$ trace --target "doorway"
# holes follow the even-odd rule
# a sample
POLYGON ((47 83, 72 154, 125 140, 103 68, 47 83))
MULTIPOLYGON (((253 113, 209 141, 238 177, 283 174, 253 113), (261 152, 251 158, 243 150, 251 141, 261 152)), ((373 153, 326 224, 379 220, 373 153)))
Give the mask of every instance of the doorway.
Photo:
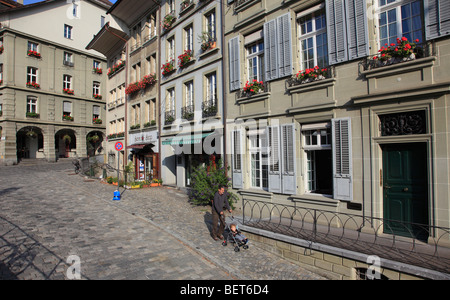
POLYGON ((382 146, 383 168, 383 195, 384 225, 384 232, 387 233, 410 237, 426 241, 429 231, 428 226, 429 222, 428 175, 428 166, 427 143, 407 143, 403 144, 388 144, 382 146))

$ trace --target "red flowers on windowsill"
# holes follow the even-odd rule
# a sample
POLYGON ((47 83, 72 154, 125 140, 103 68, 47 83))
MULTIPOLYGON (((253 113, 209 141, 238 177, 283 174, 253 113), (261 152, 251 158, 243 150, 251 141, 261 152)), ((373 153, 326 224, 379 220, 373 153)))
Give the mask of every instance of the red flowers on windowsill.
POLYGON ((385 44, 378 52, 378 54, 373 57, 373 60, 379 62, 384 65, 385 64, 391 64, 400 62, 405 61, 413 60, 422 55, 423 49, 416 44, 420 42, 417 38, 415 42, 411 42, 405 37, 397 38, 397 43, 385 44))
POLYGON ((178 65, 180 68, 185 67, 188 63, 192 61, 193 57, 192 52, 191 50, 185 50, 183 54, 178 57, 179 61, 178 65))
POLYGON ((74 95, 74 90, 70 89, 63 89, 63 93, 71 95, 74 95))
POLYGON ((32 56, 37 58, 41 58, 41 54, 39 52, 31 50, 28 50, 27 54, 28 56, 32 56))

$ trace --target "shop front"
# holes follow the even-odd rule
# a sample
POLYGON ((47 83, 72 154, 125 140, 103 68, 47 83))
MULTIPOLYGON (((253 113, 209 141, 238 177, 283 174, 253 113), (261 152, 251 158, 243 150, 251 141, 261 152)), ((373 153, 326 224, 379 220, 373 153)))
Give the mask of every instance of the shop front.
POLYGON ((129 135, 129 145, 127 148, 131 150, 130 158, 133 162, 134 166, 134 179, 141 181, 150 181, 154 179, 160 179, 159 160, 159 148, 158 131, 150 131, 148 132, 144 132, 134 133, 129 135))

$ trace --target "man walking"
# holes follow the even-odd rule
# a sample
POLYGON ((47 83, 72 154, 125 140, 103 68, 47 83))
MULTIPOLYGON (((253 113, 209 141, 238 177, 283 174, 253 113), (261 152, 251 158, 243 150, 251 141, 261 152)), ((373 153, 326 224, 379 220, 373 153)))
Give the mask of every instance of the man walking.
POLYGON ((223 209, 224 205, 231 214, 232 210, 228 201, 228 196, 225 191, 225 187, 221 185, 218 190, 215 194, 214 199, 212 205, 212 236, 215 241, 219 239, 224 239, 223 234, 225 227, 225 218, 223 209), (220 219, 220 225, 218 230, 217 225, 220 219))

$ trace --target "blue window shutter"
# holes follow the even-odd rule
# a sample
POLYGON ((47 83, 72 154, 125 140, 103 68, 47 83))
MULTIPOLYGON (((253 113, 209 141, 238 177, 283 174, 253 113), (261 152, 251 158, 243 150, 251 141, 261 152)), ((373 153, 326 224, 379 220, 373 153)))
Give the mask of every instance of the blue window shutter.
POLYGON ((446 0, 424 0, 425 23, 426 33, 426 40, 430 40, 438 38, 443 36, 450 35, 450 1, 446 0))
POLYGON ((265 80, 270 81, 279 78, 278 60, 279 56, 278 55, 278 43, 277 32, 276 27, 277 29, 277 24, 276 19, 268 22, 264 24, 264 48, 265 54, 264 52, 265 58, 265 80))
POLYGON ((229 42, 229 69, 230 91, 234 91, 240 89, 240 51, 239 46, 240 48, 240 43, 239 36, 232 38, 229 42))
POLYGON ((340 119, 332 119, 332 138, 333 146, 332 144, 333 154, 333 198, 339 200, 348 201, 352 201, 353 197, 353 186, 352 163, 352 154, 351 131, 351 118, 344 118, 340 119))
POLYGON ((277 17, 277 32, 278 42, 279 64, 278 66, 279 70, 279 78, 292 75, 292 46, 291 23, 291 18, 290 13, 277 17))
POLYGON ((346 9, 347 30, 348 50, 348 57, 350 60, 365 57, 369 55, 369 50, 367 18, 366 13, 367 7, 366 0, 347 0, 345 5, 346 9))
POLYGON ((282 170, 281 178, 282 182, 282 193, 290 195, 297 193, 297 187, 296 164, 296 137, 295 124, 289 124, 287 125, 282 125, 281 130, 282 170))
POLYGON ((331 65, 346 61, 348 60, 347 39, 346 25, 345 18, 346 18, 345 11, 345 0, 326 0, 327 31, 328 42, 329 58, 329 62, 331 65))
POLYGON ((244 152, 243 147, 243 130, 235 130, 231 131, 232 161, 232 182, 233 188, 238 189, 243 189, 243 156, 244 152))
POLYGON ((281 184, 281 159, 280 155, 281 151, 280 136, 280 126, 271 126, 266 130, 269 152, 269 173, 268 177, 269 185, 269 192, 278 193, 282 193, 281 184))

